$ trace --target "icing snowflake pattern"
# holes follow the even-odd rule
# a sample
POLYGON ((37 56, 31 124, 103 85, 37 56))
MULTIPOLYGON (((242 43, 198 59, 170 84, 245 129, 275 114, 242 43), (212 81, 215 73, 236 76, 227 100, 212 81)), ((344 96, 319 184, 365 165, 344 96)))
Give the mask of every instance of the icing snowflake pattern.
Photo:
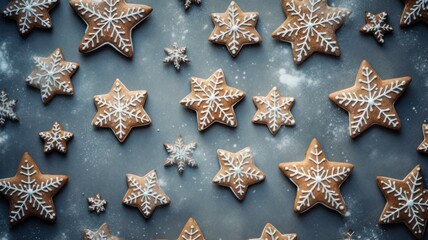
POLYGON ((256 239, 250 239, 253 240, 295 240, 297 236, 296 234, 280 234, 282 233, 278 231, 276 227, 269 223, 268 222, 263 230, 261 237, 256 239))
POLYGON ((205 239, 198 225, 194 219, 192 218, 190 218, 187 222, 178 238, 178 240, 205 240, 205 239))
POLYGON ((185 0, 184 4, 185 10, 188 10, 194 2, 196 4, 199 5, 202 3, 202 0, 185 0))
POLYGON ((393 28, 388 24, 387 23, 387 14, 386 12, 382 12, 378 14, 373 14, 369 12, 365 13, 366 20, 366 24, 362 27, 360 31, 364 33, 373 33, 377 42, 382 43, 384 43, 384 37, 385 33, 392 32, 393 28))
POLYGON ((72 132, 64 131, 61 126, 58 122, 55 122, 52 126, 51 130, 49 131, 40 132, 39 135, 44 141, 45 142, 44 147, 44 152, 51 152, 49 151, 57 150, 63 153, 67 152, 67 146, 66 144, 73 136, 72 132))
POLYGON ((194 159, 192 155, 194 151, 196 148, 196 143, 185 144, 183 139, 181 135, 176 139, 176 140, 175 144, 164 144, 164 146, 169 155, 164 165, 166 167, 176 164, 180 175, 184 172, 185 165, 188 165, 189 167, 196 168, 198 165, 194 159))
POLYGON ((424 139, 422 143, 418 146, 417 151, 424 153, 428 153, 428 124, 423 124, 422 126, 422 130, 424 135, 424 139))
POLYGON ((83 240, 123 240, 122 238, 116 237, 111 235, 111 232, 109 227, 107 223, 105 223, 101 225, 101 227, 96 231, 92 231, 88 229, 85 229, 84 232, 83 236, 83 240))
POLYGON ((178 48, 177 43, 174 43, 172 47, 173 48, 165 48, 164 50, 167 55, 169 55, 162 61, 165 63, 173 63, 176 70, 180 70, 181 64, 182 63, 184 63, 191 62, 186 54, 186 47, 184 47, 178 48))
POLYGON ((9 100, 7 94, 3 89, 0 93, 0 127, 2 127, 5 123, 7 119, 13 120, 15 121, 19 120, 15 112, 14 113, 14 109, 16 105, 17 100, 9 100))
POLYGON ((428 0, 403 0, 403 1, 405 5, 401 18, 400 22, 400 26, 403 27, 411 25, 416 23, 420 21, 422 21, 428 24, 428 0))
POLYGON ((88 204, 89 204, 88 208, 90 212, 95 212, 98 214, 105 211, 106 210, 105 207, 107 205, 107 201, 101 198, 100 194, 96 194, 96 196, 94 197, 89 197, 88 200, 88 204))

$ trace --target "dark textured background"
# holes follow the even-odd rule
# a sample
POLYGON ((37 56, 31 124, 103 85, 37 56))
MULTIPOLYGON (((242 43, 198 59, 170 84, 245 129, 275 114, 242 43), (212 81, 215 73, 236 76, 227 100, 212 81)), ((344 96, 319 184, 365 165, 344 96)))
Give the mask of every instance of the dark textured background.
MULTIPOLYGON (((283 232, 296 232, 299 239, 340 239, 348 228, 354 229, 357 239, 410 239, 411 235, 404 225, 378 226, 377 221, 385 203, 374 178, 379 175, 402 178, 417 164, 422 164, 422 170, 428 178, 428 157, 417 153, 415 149, 422 140, 421 124, 427 121, 428 113, 428 26, 421 23, 406 29, 398 27, 403 5, 400 0, 376 1, 329 1, 331 5, 351 8, 353 12, 350 18, 337 34, 343 54, 338 58, 317 54, 297 68, 292 61, 290 44, 274 40, 270 34, 285 20, 279 0, 241 0, 237 2, 244 11, 259 11, 260 19, 257 28, 264 41, 260 46, 246 46, 235 60, 224 47, 210 43, 207 39, 213 28, 209 13, 224 12, 230 1, 205 0, 201 6, 193 6, 187 13, 179 0, 128 1, 152 6, 154 10, 151 16, 133 30, 135 55, 131 61, 108 46, 89 54, 80 54, 77 49, 87 25, 72 11, 67 1, 62 1, 51 12, 54 28, 50 31, 35 30, 26 38, 21 37, 14 22, 0 17, 0 89, 6 89, 10 97, 18 99, 17 112, 20 122, 8 122, 0 131, 0 178, 13 176, 23 152, 28 150, 44 173, 67 174, 70 181, 54 199, 57 209, 57 222, 52 224, 36 219, 30 219, 12 229, 7 228, 8 204, 4 197, 0 201, 0 239, 79 239, 84 228, 96 229, 104 222, 108 222, 114 233, 127 239, 176 238, 189 217, 195 217, 207 239, 245 239, 259 237, 265 224, 270 222, 283 232), (383 79, 411 75, 414 81, 395 105, 404 126, 400 132, 374 126, 354 141, 348 136, 348 114, 327 99, 329 93, 353 85, 362 59, 367 59, 383 79), (356 166, 351 176, 341 187, 349 211, 346 217, 322 206, 318 206, 303 214, 296 214, 292 211, 296 188, 277 168, 279 162, 301 160, 313 136, 318 138, 329 160, 351 162, 356 166), (247 97, 235 107, 239 125, 236 129, 217 124, 202 133, 197 132, 196 114, 177 103, 190 92, 188 77, 195 76, 206 78, 219 68, 223 68, 228 84, 246 91, 247 97), (94 95, 107 93, 117 77, 131 90, 146 89, 149 95, 145 108, 154 123, 150 127, 134 128, 124 144, 119 143, 109 129, 99 129, 90 125, 96 111, 92 99, 94 95), (75 89, 75 96, 56 96, 50 104, 41 103, 39 90, 25 86, 24 79, 33 71, 32 56, 47 56, 57 47, 62 48, 66 60, 80 63, 80 69, 72 79, 75 89), (256 164, 267 176, 266 181, 251 187, 245 200, 241 202, 236 199, 230 190, 210 183, 219 168, 216 152, 218 148, 235 151, 250 145, 254 153, 256 164), (152 169, 157 170, 163 188, 172 200, 170 206, 158 208, 150 220, 145 220, 137 209, 122 205, 121 200, 126 191, 125 173, 143 175, 152 169), (297 100, 292 111, 297 121, 295 128, 283 128, 274 138, 265 126, 252 124, 250 120, 255 112, 251 97, 257 95, 266 95, 273 86, 278 86, 283 96, 293 96, 297 100), (199 145, 194 155, 200 167, 196 169, 186 168, 183 176, 179 176, 175 167, 164 169, 163 162, 167 156, 162 143, 173 143, 180 133, 187 142, 196 141, 199 145), (56 119, 76 136, 69 144, 69 151, 65 156, 58 153, 44 154, 38 132, 49 129, 56 119), (387 36, 385 46, 379 46, 372 36, 360 34, 359 28, 364 24, 364 10, 375 12, 388 11, 390 23, 395 31, 387 36), (175 41, 188 48, 188 54, 192 62, 176 72, 172 65, 163 65, 164 49, 175 41), (107 211, 99 216, 88 213, 86 198, 99 192, 109 202, 107 211)), ((4 7, 7 1, 1 1, 0 8, 4 7)))

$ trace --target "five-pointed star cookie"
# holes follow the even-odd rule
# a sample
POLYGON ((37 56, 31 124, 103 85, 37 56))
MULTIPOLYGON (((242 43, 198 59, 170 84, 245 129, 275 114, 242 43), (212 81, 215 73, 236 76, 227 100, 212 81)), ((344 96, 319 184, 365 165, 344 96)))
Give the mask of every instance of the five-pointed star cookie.
POLYGON ((34 57, 35 70, 25 79, 27 84, 36 88, 40 89, 41 94, 42 102, 46 104, 57 94, 71 95, 75 92, 71 81, 71 76, 75 74, 79 66, 77 63, 65 61, 63 54, 60 48, 58 48, 48 57, 34 57))
POLYGON ((226 45, 227 48, 232 57, 236 57, 244 45, 261 43, 263 41, 255 28, 258 20, 259 12, 243 12, 236 2, 232 1, 225 13, 213 13, 211 17, 215 27, 210 36, 209 37, 209 41, 218 44, 226 45))
POLYGON ((272 37, 281 41, 290 42, 292 45, 292 52, 295 64, 301 64, 314 53, 318 52, 336 56, 340 56, 340 49, 337 41, 335 32, 342 26, 347 18, 352 12, 347 9, 337 8, 328 6, 327 0, 282 0, 283 10, 286 15, 286 19, 280 27, 273 32, 272 37))
POLYGON ((261 236, 259 237, 261 238, 253 239, 250 240, 267 240, 269 239, 274 240, 294 240, 298 237, 297 236, 296 234, 280 234, 282 233, 278 231, 276 227, 269 223, 267 223, 264 228, 261 236))
POLYGON ((253 101, 257 108, 257 111, 252 120, 253 123, 266 125, 271 133, 274 135, 279 131, 282 125, 290 126, 294 126, 296 122, 292 114, 291 113, 291 109, 294 103, 294 97, 281 97, 279 90, 275 87, 273 87, 266 97, 261 96, 257 96, 253 97, 253 101))
POLYGON ((52 27, 51 19, 49 13, 50 10, 55 7, 58 1, 56 0, 11 0, 3 11, 3 15, 8 18, 16 21, 19 31, 22 35, 26 35, 35 28, 47 29, 52 27))
POLYGON ((111 128, 116 137, 120 142, 124 142, 131 131, 133 127, 145 126, 151 124, 151 119, 145 111, 143 107, 147 98, 147 91, 143 90, 133 91, 129 91, 123 83, 118 78, 114 83, 109 93, 102 95, 94 96, 94 102, 98 110, 92 122, 92 125, 103 128, 111 128))
POLYGON ((89 229, 85 229, 83 233, 83 240, 123 240, 123 238, 116 237, 111 235, 110 229, 107 223, 103 223, 98 230, 94 231, 93 231, 89 229))
POLYGON ((112 46, 123 55, 129 58, 133 56, 133 45, 131 36, 133 28, 149 16, 152 11, 151 7, 145 5, 135 4, 128 4, 123 0, 70 0, 70 4, 74 11, 87 23, 87 28, 80 44, 79 51, 83 53, 87 53, 99 48, 107 43, 112 46))
POLYGON ((5 123, 7 119, 17 121, 19 120, 18 117, 14 111, 14 109, 16 105, 17 100, 9 100, 7 94, 3 89, 0 93, 0 127, 2 127, 5 123))
POLYGON ((367 11, 365 13, 365 25, 359 30, 362 31, 360 32, 373 34, 375 38, 378 43, 384 43, 384 36, 385 34, 393 31, 393 29, 387 22, 387 14, 386 12, 382 12, 377 14, 373 14, 367 11))
POLYGON ((29 217, 34 216, 50 222, 54 222, 56 217, 55 204, 54 206, 53 198, 57 193, 68 181, 68 177, 64 175, 52 175, 42 174, 32 157, 26 151, 20 161, 19 167, 15 176, 10 178, 0 179, 0 194, 7 198, 10 204, 9 213, 9 223, 11 227, 23 221, 29 217))
POLYGON ((320 203, 329 208, 337 211, 342 214, 345 214, 347 209, 343 198, 340 191, 340 186, 347 178, 352 173, 353 165, 348 163, 334 162, 329 162, 317 139, 313 139, 306 153, 304 160, 297 162, 286 162, 278 164, 280 169, 297 187, 296 200, 295 198, 294 211, 297 212, 302 213, 308 210, 314 206, 320 203))
POLYGON ((418 151, 422 153, 428 153, 428 124, 423 124, 422 126, 423 136, 424 134, 424 139, 418 147, 417 150, 418 151))
POLYGON ((126 174, 126 178, 128 187, 128 190, 121 202, 130 206, 137 207, 145 218, 149 218, 157 206, 165 205, 170 203, 170 198, 166 194, 161 188, 158 182, 157 174, 155 170, 152 170, 143 177, 141 177, 131 174, 126 174))
POLYGON ((400 26, 403 27, 409 26, 421 21, 422 21, 428 24, 428 1, 426 0, 403 0, 401 1, 405 4, 403 12, 401 18, 400 22, 400 26))
POLYGON ((379 220, 379 224, 387 224, 404 223, 407 227, 414 235, 417 239, 423 239, 425 228, 428 218, 428 191, 424 186, 424 181, 419 164, 402 180, 400 180, 384 177, 377 177, 377 183, 387 202, 383 210, 379 220))
POLYGON ((196 4, 199 5, 202 3, 202 0, 183 0, 185 1, 184 4, 185 10, 188 10, 194 2, 196 4))
POLYGON ((164 146, 169 155, 164 164, 165 168, 173 165, 176 164, 180 175, 184 172, 184 168, 187 164, 189 167, 196 168, 198 165, 196 161, 194 159, 192 154, 196 148, 196 143, 193 142, 185 145, 184 140, 180 134, 176 140, 175 144, 164 144, 164 146))
POLYGON ((192 90, 193 91, 180 101, 181 104, 197 112, 198 128, 199 131, 205 130, 215 122, 218 122, 228 126, 235 127, 237 126, 237 121, 233 106, 243 99, 245 96, 245 92, 235 88, 229 87, 226 82, 222 69, 219 69, 207 79, 203 79, 194 77, 189 78, 192 90))
POLYGON ((386 80, 382 80, 376 73, 366 60, 363 60, 359 69, 354 86, 346 89, 335 92, 329 95, 329 99, 342 108, 349 112, 349 118, 350 126, 349 131, 352 138, 356 137, 373 125, 375 124, 392 129, 401 129, 401 123, 394 106, 395 101, 399 98, 411 82, 411 77, 403 77, 386 80))
POLYGON ((39 135, 42 139, 44 142, 44 152, 50 152, 56 150, 60 152, 65 153, 67 152, 67 143, 73 136, 74 135, 70 132, 63 130, 61 126, 58 122, 55 122, 49 131, 44 131, 39 133, 39 135))
POLYGON ((219 162, 221 168, 212 180, 212 182, 218 185, 231 188, 230 189, 239 200, 243 200, 245 197, 249 186, 260 182, 265 179, 265 175, 260 169, 255 166, 253 155, 250 148, 248 147, 243 149, 238 152, 234 153, 219 149, 217 151, 219 162))
POLYGON ((189 218, 183 229, 177 239, 178 240, 205 240, 200 228, 197 223, 193 218, 189 218))
POLYGON ((172 47, 173 48, 164 48, 165 53, 168 55, 168 56, 164 58, 163 62, 166 63, 173 63, 176 70, 180 70, 181 63, 184 63, 191 62, 186 54, 186 47, 178 47, 177 43, 174 43, 172 47))

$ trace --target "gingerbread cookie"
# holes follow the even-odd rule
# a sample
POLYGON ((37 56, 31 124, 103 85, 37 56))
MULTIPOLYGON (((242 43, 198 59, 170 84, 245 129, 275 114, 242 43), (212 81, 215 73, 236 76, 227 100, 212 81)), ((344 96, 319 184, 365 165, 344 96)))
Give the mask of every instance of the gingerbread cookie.
POLYGON ((104 45, 109 44, 122 54, 129 58, 133 56, 133 45, 131 36, 133 28, 149 16, 152 11, 151 7, 145 5, 135 4, 129 4, 124 1, 126 0, 70 0, 70 5, 79 16, 86 22, 87 26, 84 37, 82 39, 79 49, 80 52, 85 53, 98 49, 104 45))
POLYGON ((411 77, 403 77, 386 80, 382 80, 373 69, 366 60, 363 60, 359 69, 354 86, 340 91, 335 92, 329 95, 330 100, 345 110, 349 112, 349 118, 350 126, 349 131, 352 138, 356 137, 373 125, 376 124, 388 128, 397 130, 401 128, 401 123, 394 106, 395 102, 407 88, 411 81, 411 77))
POLYGON ((261 43, 262 41, 261 37, 255 28, 258 20, 259 14, 258 12, 243 12, 235 1, 231 1, 229 6, 225 13, 212 13, 211 18, 215 26, 214 29, 209 37, 209 41, 213 42, 213 43, 225 45, 232 57, 236 57, 239 53, 244 45, 255 44, 261 43))
POLYGON ((185 10, 188 10, 194 2, 196 4, 199 5, 202 3, 202 0, 185 0, 184 4, 185 10))
POLYGON ((107 201, 101 198, 100 194, 96 194, 96 196, 94 197, 90 197, 87 199, 89 204, 88 209, 91 212, 95 212, 98 214, 105 211, 106 210, 105 207, 107 205, 107 201))
POLYGON ((0 127, 2 127, 5 123, 7 119, 18 121, 19 119, 14 111, 14 109, 16 105, 17 100, 14 99, 9 101, 7 93, 3 90, 0 92, 0 127))
POLYGON ((281 234, 272 224, 268 223, 267 223, 264 228, 261 236, 259 237, 261 238, 253 239, 250 240, 266 240, 270 239, 275 240, 294 240, 298 237, 297 236, 296 234, 281 234))
POLYGON ((25 152, 20 161, 19 167, 15 176, 8 178, 0 179, 0 194, 4 196, 8 200, 10 205, 9 212, 9 224, 12 227, 23 221, 29 217, 34 216, 50 222, 54 222, 56 218, 56 212, 53 198, 58 192, 68 181, 68 177, 64 175, 48 175, 42 173, 28 152, 25 152))
POLYGON ((422 21, 428 24, 428 1, 424 0, 402 0, 405 5, 404 8, 400 21, 400 26, 403 27, 409 26, 422 21))
POLYGON ((232 192, 239 200, 243 200, 245 197, 249 186, 256 184, 260 182, 265 179, 265 175, 260 169, 256 167, 251 149, 247 147, 235 153, 230 152, 220 149, 217 150, 218 160, 219 158, 220 169, 212 180, 212 182, 225 187, 229 187, 232 192))
POLYGON ((184 140, 180 134, 176 140, 175 144, 164 144, 164 146, 169 155, 164 164, 165 168, 173 165, 176 164, 180 175, 183 174, 185 165, 190 166, 188 167, 196 168, 198 165, 196 161, 194 159, 192 155, 194 151, 196 148, 196 143, 193 142, 185 145, 184 140))
POLYGON ((42 102, 46 104, 57 94, 71 95, 75 92, 71 81, 71 76, 75 74, 79 66, 77 63, 71 62, 66 62, 60 48, 57 48, 50 56, 45 58, 41 57, 35 57, 34 60, 35 68, 33 72, 25 80, 27 84, 33 87, 40 89, 41 94, 42 102))
POLYGON ((399 180, 385 177, 377 177, 377 183, 387 202, 383 210, 379 220, 379 224, 387 224, 404 223, 417 239, 423 239, 426 224, 428 219, 428 191, 424 186, 424 180, 421 171, 420 165, 417 165, 403 180, 399 180))
POLYGON ((418 147, 417 150, 418 151, 422 153, 428 153, 428 124, 423 124, 422 126, 423 136, 424 134, 424 139, 418 147))
POLYGON ((365 20, 366 24, 360 29, 361 32, 366 33, 373 34, 375 38, 378 43, 384 43, 384 36, 385 34, 393 31, 393 29, 387 22, 387 14, 385 11, 377 14, 373 14, 367 11, 365 13, 365 20))
POLYGON ((193 218, 189 218, 183 229, 180 234, 177 240, 205 240, 200 228, 197 223, 193 218))
POLYGON ((39 135, 42 139, 44 142, 44 153, 51 152, 55 150, 56 150, 60 152, 65 153, 67 152, 67 143, 73 136, 74 135, 70 132, 63 130, 61 126, 58 122, 55 122, 49 131, 44 131, 39 133, 39 135))
POLYGON ((296 122, 292 114, 291 113, 291 109, 294 103, 294 97, 281 97, 279 90, 275 87, 271 89, 271 90, 266 97, 261 96, 257 96, 253 97, 253 101, 257 108, 257 111, 252 120, 253 123, 266 125, 271 133, 274 135, 279 131, 282 125, 290 126, 294 126, 296 122))
POLYGON ((180 49, 177 45, 177 43, 174 43, 172 47, 173 48, 164 48, 165 53, 168 55, 163 61, 165 63, 173 63, 176 70, 180 70, 181 64, 182 63, 184 63, 191 62, 186 54, 186 47, 180 47, 180 49))
POLYGON ((245 96, 245 92, 235 88, 229 87, 226 82, 222 69, 219 69, 207 79, 203 79, 195 77, 191 77, 190 80, 192 91, 184 98, 179 103, 197 112, 198 130, 202 131, 211 126, 214 122, 218 122, 228 126, 235 127, 237 126, 237 121, 233 106, 243 99, 245 96))
POLYGON ((114 83, 109 93, 102 95, 94 96, 94 102, 98 110, 92 122, 92 125, 103 128, 110 128, 120 142, 124 142, 131 131, 133 127, 145 126, 151 124, 151 119, 145 111, 143 107, 147 98, 147 91, 143 90, 133 91, 129 91, 123 83, 118 78, 114 83))
POLYGON ((353 165, 348 163, 336 162, 329 162, 318 141, 314 138, 308 148, 304 160, 297 162, 285 162, 279 164, 280 170, 298 187, 294 207, 294 212, 303 213, 319 203, 342 214, 345 214, 347 210, 345 203, 340 191, 340 186, 348 177, 353 169, 353 165))
POLYGON ((352 11, 347 9, 332 7, 328 6, 327 0, 282 0, 282 4, 283 10, 286 15, 286 19, 280 27, 273 32, 272 37, 281 41, 292 43, 292 52, 295 64, 300 64, 316 52, 323 53, 335 56, 340 56, 340 49, 337 41, 335 32, 342 26, 352 11))
POLYGON ((90 229, 85 229, 83 233, 83 240, 123 240, 123 238, 119 238, 111 235, 110 229, 107 223, 105 223, 101 225, 101 226, 98 230, 94 231, 88 230, 90 229))

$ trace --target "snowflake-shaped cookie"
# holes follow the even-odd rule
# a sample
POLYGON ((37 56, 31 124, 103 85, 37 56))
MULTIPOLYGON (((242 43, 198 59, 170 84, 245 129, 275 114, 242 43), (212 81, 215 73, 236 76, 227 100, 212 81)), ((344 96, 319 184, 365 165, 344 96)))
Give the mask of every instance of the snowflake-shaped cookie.
POLYGON ((428 124, 423 124, 422 126, 423 136, 424 134, 424 139, 419 146, 418 145, 417 151, 424 153, 428 153, 428 124))
POLYGON ((70 132, 63 130, 61 126, 58 122, 55 122, 49 131, 44 131, 39 133, 39 135, 42 139, 44 142, 44 152, 50 152, 56 150, 60 152, 65 153, 67 152, 67 143, 73 136, 74 135, 70 132))
POLYGON ((329 162, 317 139, 313 139, 306 153, 304 160, 299 162, 286 162, 278 164, 280 169, 297 187, 296 200, 295 198, 294 211, 297 212, 302 213, 308 210, 314 206, 320 203, 329 208, 337 211, 342 214, 345 214, 347 209, 339 188, 351 173, 353 165, 348 163, 334 162, 329 162))
POLYGON ((124 240, 121 238, 119 238, 111 235, 111 232, 109 227, 107 223, 103 223, 98 230, 94 231, 93 231, 89 229, 85 229, 83 235, 83 240, 124 240))
POLYGON ((215 122, 218 122, 233 127, 237 127, 237 122, 235 113, 232 107, 245 97, 245 92, 235 88, 229 87, 226 82, 222 69, 219 69, 207 79, 202 79, 194 77, 190 77, 192 92, 180 101, 181 104, 197 112, 198 128, 199 131, 205 130, 215 122))
POLYGON ((70 5, 79 16, 86 22, 87 26, 84 37, 82 39, 79 50, 80 52, 85 53, 95 50, 106 44, 113 46, 118 51, 126 57, 133 57, 133 47, 131 35, 132 33, 132 29, 150 15, 152 8, 146 5, 134 4, 128 4, 123 0, 70 0, 70 5))
POLYGON ((264 228, 261 236, 259 237, 261 238, 253 239, 249 239, 252 240, 294 240, 298 237, 297 236, 296 234, 280 234, 282 233, 278 231, 276 227, 269 223, 267 223, 264 228))
POLYGON ((174 43, 172 47, 173 48, 164 48, 165 53, 168 55, 163 61, 165 63, 173 63, 176 70, 180 70, 181 63, 184 63, 191 62, 186 54, 186 47, 184 47, 178 48, 177 43, 174 43))
POLYGON ((399 180, 385 177, 377 177, 378 186, 382 192, 387 202, 385 207, 380 217, 379 222, 381 224, 387 224, 404 223, 411 232, 419 239, 423 239, 426 224, 428 217, 428 191, 424 187, 424 181, 420 165, 417 165, 403 180, 399 180))
POLYGON ((194 2, 196 4, 199 5, 202 3, 202 0, 183 0, 185 1, 184 4, 185 10, 188 10, 194 2))
POLYGON ((371 126, 375 124, 392 129, 401 129, 401 123, 394 106, 395 102, 407 88, 411 81, 411 77, 404 77, 386 80, 382 80, 376 73, 366 60, 363 60, 356 78, 355 86, 339 91, 335 92, 329 95, 329 99, 342 108, 349 112, 350 132, 350 136, 355 138, 371 126))
POLYGON ((100 194, 96 194, 96 196, 94 197, 90 197, 87 199, 89 204, 88 208, 90 212, 95 212, 98 214, 105 211, 106 210, 105 207, 107 205, 107 201, 101 198, 100 194))
POLYGON ((340 28, 351 13, 350 10, 339 8, 329 7, 326 0, 282 0, 282 6, 287 18, 280 27, 273 32, 272 37, 282 41, 290 42, 292 45, 292 51, 295 63, 300 64, 316 52, 318 52, 336 56, 340 56, 340 49, 336 38, 335 31, 340 28))
POLYGON ((154 170, 153 169, 143 177, 141 177, 131 174, 126 174, 127 182, 128 186, 128 190, 122 200, 123 203, 130 206, 137 207, 145 218, 149 218, 157 206, 165 205, 170 203, 170 199, 162 189, 159 185, 156 171, 154 170))
POLYGON ((7 119, 17 121, 19 120, 15 112, 14 113, 14 109, 16 105, 17 100, 9 100, 7 94, 3 89, 0 93, 0 127, 2 127, 5 123, 7 119))
POLYGON ((213 13, 211 17, 215 27, 210 36, 209 37, 209 41, 218 44, 226 45, 227 48, 232 57, 236 57, 244 45, 261 43, 263 41, 255 28, 258 20, 259 12, 243 12, 233 0, 225 13, 213 13))
POLYGON ((177 239, 178 240, 205 240, 200 228, 197 223, 193 218, 189 218, 182 231, 177 239))
POLYGON ((0 179, 0 194, 7 198, 10 204, 9 217, 9 224, 13 226, 23 221, 27 218, 33 216, 52 222, 55 221, 56 215, 55 206, 53 200, 53 196, 67 183, 68 177, 64 175, 52 175, 42 174, 31 156, 26 152, 22 157, 16 175, 10 178, 0 179))
POLYGON ((16 21, 19 31, 23 35, 28 34, 34 28, 40 28, 44 29, 51 28, 52 24, 49 12, 53 7, 55 7, 58 1, 56 0, 11 0, 3 11, 3 15, 8 18, 16 21))
POLYGON ((145 126, 151 124, 151 120, 150 118, 143 108, 147 97, 147 91, 143 90, 135 91, 129 91, 118 78, 113 84, 112 88, 108 94, 94 96, 94 101, 98 110, 91 124, 97 127, 109 128, 113 131, 116 137, 120 142, 124 142, 133 127, 145 126))
POLYGON ((184 169, 185 165, 190 166, 188 167, 196 168, 198 165, 196 161, 194 159, 192 154, 196 148, 196 143, 193 142, 189 144, 185 144, 183 139, 181 135, 180 134, 176 140, 175 144, 164 144, 164 146, 169 155, 164 164, 165 168, 173 165, 176 164, 180 175, 184 172, 184 169))
POLYGON ((253 97, 253 101, 257 108, 257 111, 252 120, 253 123, 260 124, 265 124, 268 128, 270 132, 274 135, 279 131, 282 125, 290 126, 294 126, 296 122, 292 114, 291 113, 291 109, 294 103, 294 97, 281 97, 279 90, 275 87, 271 89, 271 90, 266 97, 261 96, 257 96, 253 97))
POLYGON ((382 43, 384 43, 384 35, 389 32, 393 32, 393 28, 388 24, 387 23, 387 14, 386 12, 382 12, 377 14, 373 14, 367 11, 365 13, 365 19, 366 24, 359 30, 362 31, 360 32, 373 34, 377 42, 382 43))
POLYGON ((428 0, 402 0, 405 5, 404 8, 400 21, 400 26, 403 27, 409 26, 421 21, 422 21, 428 24, 428 0))
POLYGON ((229 187, 230 189, 239 200, 243 200, 245 197, 249 186, 260 182, 265 179, 265 175, 260 169, 255 166, 253 155, 250 148, 248 147, 235 153, 229 152, 221 149, 217 150, 219 162, 221 168, 212 180, 212 182, 217 184, 221 186, 229 187))

